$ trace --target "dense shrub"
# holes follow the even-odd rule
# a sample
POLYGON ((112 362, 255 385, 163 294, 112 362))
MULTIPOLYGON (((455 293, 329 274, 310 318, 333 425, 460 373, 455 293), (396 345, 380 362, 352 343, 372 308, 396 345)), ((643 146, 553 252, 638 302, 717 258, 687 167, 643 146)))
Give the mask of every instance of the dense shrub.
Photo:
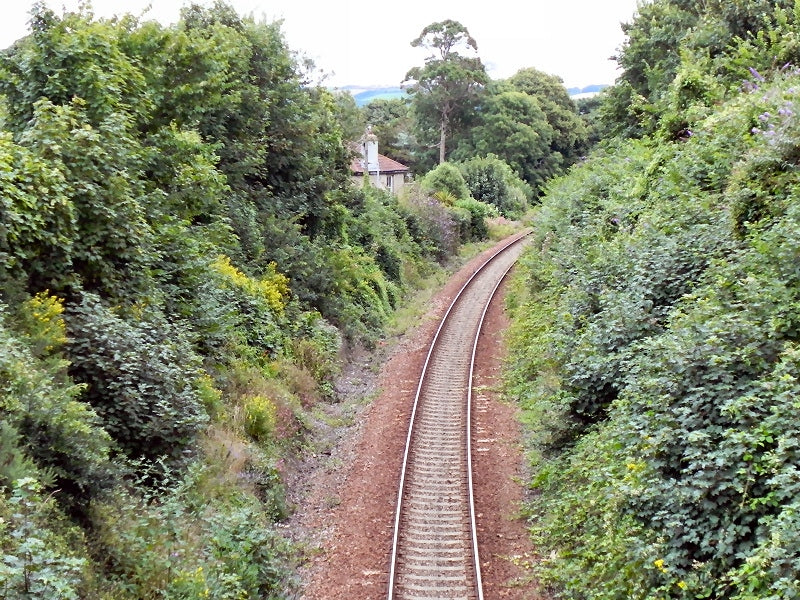
POLYGON ((452 163, 446 162, 439 165, 426 174, 421 183, 423 189, 433 194, 443 192, 449 195, 456 200, 470 198, 470 190, 465 181, 458 167, 452 163))
MULTIPOLYGON (((64 374, 66 364, 59 359, 36 358, 30 348, 53 352, 52 344, 63 343, 63 323, 56 311, 23 310, 24 316, 16 326, 24 327, 26 321, 35 322, 20 335, 28 338, 27 344, 11 332, 6 324, 7 316, 0 313, 0 420, 3 429, 5 444, 10 451, 8 464, 5 459, 0 467, 0 481, 8 484, 21 475, 38 476, 37 472, 57 485, 72 498, 62 498, 68 502, 95 492, 108 482, 110 440, 96 412, 81 399, 85 386, 73 384, 64 374), (21 469, 26 464, 37 469, 21 469)), ((59 305, 50 296, 42 296, 30 305, 35 307, 59 305)))
POLYGON ((287 514, 281 458, 306 449, 312 407, 323 398, 333 399, 343 345, 373 344, 402 295, 484 225, 479 202, 460 209, 423 199, 403 204, 386 192, 352 187, 342 113, 330 91, 306 82, 306 69, 286 45, 279 25, 241 16, 219 1, 212 7, 188 6, 177 23, 167 27, 130 16, 97 21, 86 6, 59 16, 39 2, 31 12, 31 34, 0 53, 0 352, 0 596, 63 598, 268 598, 292 595, 289 549, 273 523, 287 514), (84 548, 83 534, 91 535, 91 557, 84 548))
POLYGON ((177 459, 190 447, 195 437, 208 420, 193 384, 199 373, 199 360, 178 331, 153 314, 135 323, 124 320, 101 303, 97 297, 86 294, 82 302, 67 311, 68 353, 71 360, 70 373, 76 381, 86 384, 85 397, 102 419, 104 427, 123 451, 135 457, 155 458, 164 455, 177 459))
POLYGON ((156 495, 139 496, 135 493, 120 490, 93 508, 96 527, 94 543, 108 565, 107 584, 113 597, 211 598, 229 599, 248 598, 278 598, 290 591, 294 584, 288 567, 287 544, 278 534, 261 504, 224 480, 214 481, 211 469, 196 467, 176 482, 173 475, 164 476, 164 486, 156 491, 156 495))
POLYGON ((53 498, 44 495, 41 485, 33 478, 27 477, 16 480, 11 486, 8 496, 0 493, 0 594, 8 600, 20 600, 32 598, 57 598, 67 600, 77 600, 84 597, 85 585, 88 579, 88 561, 81 532, 60 513, 53 498))
POLYGON ((7 282, 11 277, 23 275, 27 278, 47 281, 56 265, 69 267, 77 217, 75 209, 66 194, 67 184, 63 173, 56 165, 48 164, 33 152, 12 142, 10 135, 0 133, 0 188, 3 192, 0 196, 0 221, 3 225, 0 235, 0 281, 7 282), (37 194, 39 189, 45 189, 49 192, 44 197, 37 194))
POLYGON ((498 217, 498 212, 494 206, 472 198, 468 198, 454 202, 454 208, 466 211, 468 217, 462 236, 462 241, 469 241, 482 240, 488 238, 488 233, 487 218, 498 217))
POLYGON ((546 556, 538 571, 560 598, 790 598, 799 595, 796 514, 800 488, 797 475, 797 344, 800 326, 795 309, 800 298, 798 238, 800 234, 797 171, 791 166, 796 149, 794 98, 799 77, 786 72, 721 105, 693 124, 691 134, 666 144, 663 139, 611 144, 550 187, 533 225, 535 251, 524 259, 524 279, 517 283, 514 368, 508 383, 524 406, 539 496, 529 505, 533 531, 546 556))
POLYGON ((452 211, 435 198, 429 196, 415 187, 406 198, 401 206, 405 214, 406 221, 410 234, 418 243, 424 253, 442 262, 449 256, 453 254, 459 243, 459 231, 452 211))
POLYGON ((524 213, 529 199, 532 194, 529 186, 517 176, 507 164, 497 157, 491 154, 486 157, 475 157, 458 165, 466 183, 472 198, 495 206, 503 216, 510 218, 518 218, 524 213))

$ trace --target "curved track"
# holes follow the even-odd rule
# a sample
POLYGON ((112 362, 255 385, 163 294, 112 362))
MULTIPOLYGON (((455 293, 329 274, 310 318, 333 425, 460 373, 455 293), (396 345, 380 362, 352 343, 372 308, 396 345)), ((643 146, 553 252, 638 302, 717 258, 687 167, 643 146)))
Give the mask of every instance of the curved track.
POLYGON ((411 417, 398 495, 389 579, 388 600, 483 599, 473 503, 470 438, 472 365, 479 331, 487 308, 499 285, 522 251, 522 236, 518 236, 488 259, 463 287, 444 316, 429 351, 420 379, 411 417))

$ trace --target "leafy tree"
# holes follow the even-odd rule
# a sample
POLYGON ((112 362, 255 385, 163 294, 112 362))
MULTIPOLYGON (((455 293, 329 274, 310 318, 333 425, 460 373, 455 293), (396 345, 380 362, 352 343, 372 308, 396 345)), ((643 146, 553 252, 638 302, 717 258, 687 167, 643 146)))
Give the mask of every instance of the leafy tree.
POLYGON ((622 26, 627 38, 616 60, 624 72, 607 96, 606 121, 614 128, 614 132, 635 135, 654 131, 655 106, 664 95, 677 70, 680 61, 679 44, 698 22, 698 4, 679 0, 657 0, 640 6, 633 21, 622 26))
POLYGON ((411 83, 409 88, 416 116, 424 129, 438 131, 439 164, 445 162, 447 155, 447 142, 453 132, 473 111, 481 91, 488 80, 483 64, 477 56, 466 56, 458 52, 477 53, 477 44, 463 25, 452 19, 430 24, 424 28, 419 37, 412 41, 411 46, 427 48, 432 53, 426 58, 424 67, 414 67, 406 75, 406 81, 411 83))
MULTIPOLYGON (((616 85, 606 94, 602 110, 603 120, 612 133, 630 136, 639 136, 654 133, 657 128, 661 111, 668 108, 670 89, 684 62, 717 63, 712 67, 705 65, 704 71, 718 70, 722 76, 716 82, 737 91, 743 80, 750 78, 749 70, 779 68, 799 57, 794 42, 787 44, 795 47, 788 53, 776 53, 773 48, 792 36, 787 30, 779 31, 779 24, 791 19, 795 4, 793 0, 745 0, 737 2, 712 1, 699 3, 686 0, 656 0, 641 5, 633 21, 622 26, 627 39, 616 59, 623 71, 616 85), (736 64, 736 70, 728 70, 729 64, 744 47, 739 43, 759 40, 761 45, 774 47, 759 56, 763 64, 752 61, 736 64), (777 61, 779 54, 785 61, 777 61), (765 37, 767 30, 774 31, 765 37)), ((756 58, 751 51, 747 51, 748 59, 756 58)))
MULTIPOLYGON (((130 16, 98 21, 87 7, 58 16, 40 3, 33 8, 31 34, 0 54, 0 466, 0 589, 14 597, 262 597, 287 594, 288 556, 272 521, 285 512, 276 460, 302 435, 308 406, 321 394, 331 392, 342 342, 373 341, 407 284, 456 251, 460 242, 483 233, 491 207, 473 200, 449 207, 425 197, 401 206, 392 195, 351 186, 347 144, 358 120, 352 103, 309 83, 276 23, 258 22, 217 1, 213 6, 187 5, 178 24, 166 27, 130 16), (71 525, 55 504, 82 520, 71 525), (96 553, 84 548, 88 530, 96 553)), ((384 122, 399 148, 408 149, 411 116, 403 102, 389 105, 384 122)))
POLYGON ((561 157, 550 150, 554 132, 536 98, 525 93, 516 91, 502 91, 486 98, 483 104, 479 124, 470 130, 469 137, 462 141, 454 153, 454 158, 464 160, 474 155, 483 156, 494 154, 511 166, 520 177, 534 189, 538 189, 545 180, 557 172, 561 162, 561 157))
POLYGON ((340 124, 344 138, 351 141, 359 139, 364 133, 367 123, 364 112, 357 106, 356 101, 352 94, 346 91, 335 91, 333 95, 336 108, 337 119, 340 124))
POLYGON ((482 202, 493 205, 505 216, 509 218, 519 218, 525 210, 529 197, 533 195, 530 187, 503 161, 492 153, 485 157, 475 157, 459 164, 459 168, 469 189, 471 197, 482 202))
POLYGON ((470 191, 460 171, 456 165, 452 163, 447 162, 441 164, 427 174, 422 181, 422 187, 432 193, 443 193, 449 198, 455 200, 466 199, 470 197, 470 191))
POLYGON ((75 207, 66 193, 68 186, 63 172, 52 164, 48 164, 35 153, 13 142, 9 134, 3 134, 0 141, 0 221, 3 225, 0 231, 0 279, 6 300, 14 287, 26 288, 30 281, 45 282, 52 286, 52 278, 54 270, 70 268, 73 243, 77 237, 75 207), (24 279, 22 286, 12 286, 11 282, 17 279, 24 279), (50 193, 43 197, 38 192, 46 188, 50 193))
POLYGON ((144 115, 149 107, 144 88, 145 80, 141 70, 125 51, 124 44, 125 33, 123 28, 110 21, 92 19, 91 13, 83 7, 76 12, 68 12, 61 19, 43 3, 37 1, 31 11, 31 33, 0 54, 0 95, 6 96, 8 114, 5 120, 6 126, 16 135, 21 134, 34 116, 34 106, 41 98, 46 98, 56 105, 68 105, 76 96, 83 101, 89 125, 95 125, 117 113, 144 115))
POLYGON ((564 168, 574 162, 586 150, 587 130, 580 118, 576 105, 569 95, 560 78, 528 67, 519 71, 507 81, 514 89, 535 97, 554 133, 551 145, 552 152, 560 154, 564 168))
POLYGON ((576 100, 576 106, 587 132, 586 143, 589 150, 603 139, 606 134, 600 121, 600 109, 602 102, 602 96, 598 94, 594 96, 576 100))
POLYGON ((381 153, 408 166, 412 166, 415 160, 413 130, 414 125, 409 100, 404 98, 392 98, 390 99, 377 99, 367 104, 362 108, 363 118, 365 122, 373 127, 373 132, 378 138, 381 153))

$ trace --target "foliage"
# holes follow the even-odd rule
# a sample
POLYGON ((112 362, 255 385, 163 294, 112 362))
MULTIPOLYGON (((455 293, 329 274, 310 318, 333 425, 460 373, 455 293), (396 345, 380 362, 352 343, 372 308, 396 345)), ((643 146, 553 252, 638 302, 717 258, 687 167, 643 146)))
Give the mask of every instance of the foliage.
POLYGON ((462 174, 457 165, 445 162, 439 165, 434 169, 429 172, 421 182, 422 188, 431 192, 431 193, 444 192, 458 200, 470 198, 470 191, 462 174))
POLYGON ((486 101, 479 125, 471 129, 469 142, 460 145, 455 157, 461 159, 474 155, 485 156, 489 154, 495 154, 511 166, 520 177, 533 188, 539 188, 546 179, 554 173, 560 159, 554 160, 555 156, 550 152, 553 130, 535 98, 522 92, 507 91, 489 96, 486 101))
POLYGON ((252 437, 257 440, 266 440, 273 434, 276 427, 276 407, 269 399, 262 396, 255 396, 245 400, 244 410, 245 416, 245 431, 252 437))
POLYGON ((736 94, 752 70, 757 73, 789 65, 798 58, 794 22, 796 17, 794 0, 748 0, 734 3, 718 2, 692 3, 681 0, 658 0, 641 5, 633 21, 623 26, 627 39, 617 59, 624 73, 606 95, 603 108, 605 126, 613 133, 634 136, 654 133, 662 123, 662 112, 688 108, 676 106, 674 92, 684 87, 676 78, 691 75, 689 88, 702 95, 711 92, 709 107, 715 101, 714 92, 721 88, 736 94), (691 73, 693 63, 703 66, 691 73))
POLYGON ((515 174, 509 165, 494 155, 490 154, 484 158, 476 157, 463 162, 458 165, 472 198, 496 207, 503 216, 512 219, 521 217, 527 207, 528 200, 532 193, 530 187, 515 174))
POLYGON ((586 98, 580 98, 575 102, 579 115, 583 122, 587 132, 587 137, 586 142, 589 149, 598 144, 604 137, 604 132, 602 123, 600 119, 600 110, 603 96, 601 91, 601 94, 586 98))
POLYGON ((0 323, 0 421, 3 425, 3 437, 13 459, 0 470, 0 481, 7 484, 24 475, 39 475, 57 484, 65 495, 82 497, 102 487, 108 478, 110 440, 97 415, 82 399, 83 386, 76 385, 64 377, 65 363, 58 359, 48 358, 63 341, 64 324, 60 316, 60 304, 57 299, 43 294, 29 300, 21 310, 22 318, 14 325, 22 330, 19 335, 12 333, 7 324, 9 320, 6 314, 0 323))
POLYGON ((151 232, 145 218, 145 192, 138 178, 128 174, 136 169, 131 152, 130 123, 124 115, 113 113, 95 125, 91 124, 86 102, 76 97, 67 105, 55 105, 45 98, 37 101, 34 107, 34 119, 22 136, 22 141, 61 171, 69 184, 68 193, 75 215, 75 233, 70 241, 72 250, 66 262, 49 263, 42 279, 35 281, 33 285, 48 286, 60 290, 76 283, 105 294, 139 291, 145 284, 145 269, 151 232))
MULTIPOLYGON (((350 140, 357 140, 363 133, 368 125, 374 122, 367 117, 369 113, 361 111, 357 105, 355 99, 351 93, 346 91, 335 92, 333 97, 336 105, 337 119, 341 125, 344 138, 350 140)), ((381 148, 387 148, 381 139, 381 148)), ((386 102, 382 100, 379 102, 386 102)))
POLYGON ((86 294, 82 302, 67 311, 68 344, 67 350, 71 360, 70 373, 75 380, 87 384, 85 398, 102 418, 104 427, 124 452, 133 457, 157 458, 163 455, 178 459, 188 447, 208 420, 192 383, 198 376, 199 362, 184 337, 156 314, 144 314, 138 322, 125 321, 102 304, 96 296, 86 294))
POLYGON ((565 167, 576 161, 584 152, 588 133, 579 116, 576 105, 570 97, 560 77, 550 75, 532 68, 527 68, 519 71, 507 81, 516 90, 527 94, 535 98, 546 117, 547 122, 553 128, 553 138, 550 146, 552 153, 560 155, 562 162, 560 166, 565 167))
POLYGON ((33 597, 76 600, 82 597, 83 584, 87 578, 86 567, 88 562, 80 533, 74 526, 69 526, 56 508, 54 499, 43 495, 41 486, 34 478, 26 477, 12 482, 9 497, 0 494, 0 593, 9 600, 20 600, 33 597))
POLYGON ((546 180, 562 172, 583 154, 587 146, 588 132, 562 81, 558 78, 530 68, 521 70, 510 79, 492 82, 484 90, 479 108, 470 127, 457 139, 452 155, 453 159, 463 161, 473 158, 495 155, 509 165, 538 196, 546 180))
POLYGON ((415 162, 413 143, 413 123, 410 104, 408 98, 398 98, 394 99, 377 99, 364 106, 362 110, 366 124, 373 126, 373 133, 378 137, 381 153, 403 164, 413 167, 415 162))
POLYGON ((215 473, 207 468, 191 470, 183 480, 174 481, 169 475, 164 479, 169 485, 150 497, 120 491, 94 507, 94 519, 97 524, 94 542, 108 564, 108 585, 112 597, 148 598, 152 597, 179 598, 278 598, 291 589, 291 575, 279 565, 286 560, 287 547, 275 531, 260 503, 233 488, 225 480, 214 480, 215 473))
POLYGON ((468 212, 468 217, 466 230, 462 231, 461 238, 465 241, 476 241, 486 239, 488 236, 487 218, 497 217, 498 213, 494 206, 480 201, 470 197, 454 202, 454 207, 468 212))
MULTIPOLYGON (((321 398, 335 400, 343 347, 373 344, 401 297, 471 236, 481 235, 490 206, 474 201, 447 207, 420 195, 404 201, 376 189, 360 189, 351 184, 349 142, 362 116, 345 98, 307 82, 305 68, 286 44, 279 23, 259 22, 218 1, 211 6, 186 5, 177 24, 164 26, 128 15, 109 20, 95 19, 88 4, 59 16, 40 2, 32 8, 31 34, 0 53, 0 498, 0 593, 3 597, 116 598, 282 597, 291 592, 291 550, 274 523, 286 516, 283 459, 305 448, 310 412, 321 398)), ((401 152, 411 153, 411 116, 406 102, 376 108, 377 126, 401 152)), ((452 45, 447 70, 479 67, 478 59, 459 60, 452 45)))
POLYGON ((36 3, 31 13, 31 34, 16 43, 0 59, 0 93, 6 96, 8 111, 4 124, 18 137, 29 128, 30 121, 35 118, 36 104, 45 97, 55 106, 67 106, 77 97, 83 101, 87 122, 94 127, 116 115, 136 113, 147 108, 149 103, 143 98, 144 76, 124 48, 125 29, 112 21, 90 19, 86 12, 67 12, 61 18, 42 3, 36 3))
POLYGON ((3 225, 0 229, 0 280, 6 282, 22 275, 37 279, 45 279, 54 265, 69 265, 71 258, 71 248, 75 235, 76 221, 75 208, 65 193, 66 184, 63 173, 54 165, 49 165, 33 152, 12 142, 10 134, 0 136, 0 185, 4 191, 0 198, 0 221, 3 225), (41 196, 38 190, 47 190, 48 194, 41 196))
POLYGON ((402 205, 405 211, 406 222, 410 233, 419 243, 423 252, 441 262, 451 255, 458 246, 459 240, 459 229, 452 211, 444 204, 415 186, 406 197, 402 205))
MULTIPOLYGON (((534 220, 533 251, 524 258, 523 278, 515 284, 513 346, 516 350, 508 386, 524 406, 537 496, 528 506, 534 536, 546 557, 538 569, 558 597, 575 598, 789 598, 798 595, 796 510, 798 499, 796 436, 798 263, 797 244, 800 222, 795 163, 797 143, 795 108, 798 75, 789 69, 767 76, 750 74, 749 83, 736 93, 727 88, 726 73, 692 56, 677 65, 648 139, 607 142, 569 175, 552 182, 534 220)), ((738 12, 707 3, 744 37, 753 23, 738 12)), ((651 31, 672 27, 674 12, 648 23, 651 31)), ((741 40, 742 47, 752 48, 753 39, 741 40)), ((730 59, 718 54, 717 66, 730 59)))
POLYGON ((477 52, 477 44, 463 25, 451 19, 433 23, 425 27, 418 38, 411 42, 411 46, 427 48, 432 53, 426 58, 424 67, 414 67, 406 75, 405 80, 411 83, 409 88, 416 117, 424 131, 435 131, 438 139, 439 164, 447 160, 447 142, 453 131, 462 122, 469 117, 482 88, 488 80, 484 67, 479 58, 460 54, 459 52, 477 52))
POLYGON ((267 354, 274 354, 282 350, 285 344, 282 328, 284 324, 284 312, 288 290, 288 278, 276 272, 276 263, 270 263, 263 278, 250 278, 232 265, 228 257, 221 256, 211 265, 213 274, 217 277, 219 292, 225 304, 232 313, 233 326, 236 331, 245 332, 243 344, 267 354))

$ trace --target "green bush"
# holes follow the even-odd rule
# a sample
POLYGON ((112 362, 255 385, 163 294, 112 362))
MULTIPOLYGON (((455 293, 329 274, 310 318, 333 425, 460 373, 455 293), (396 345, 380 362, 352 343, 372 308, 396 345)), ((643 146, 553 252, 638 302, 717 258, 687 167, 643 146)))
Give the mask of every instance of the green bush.
POLYGON ((691 134, 669 143, 652 140, 609 144, 564 178, 552 183, 534 221, 533 252, 523 260, 512 337, 514 363, 508 386, 524 406, 537 496, 529 505, 534 533, 545 557, 536 569, 561 598, 677 598, 764 599, 797 597, 798 567, 796 513, 800 488, 797 475, 797 420, 800 281, 800 205, 797 185, 794 99, 799 75, 786 72, 771 82, 761 79, 758 92, 739 95, 694 124, 691 134))
POLYGON ((54 499, 43 495, 42 486, 34 479, 29 477, 17 480, 11 485, 8 495, 0 490, 0 595, 8 600, 21 600, 33 598, 57 598, 65 600, 77 600, 84 597, 84 586, 87 580, 87 570, 88 562, 81 533, 62 516, 56 508, 54 499))
POLYGON ((421 184, 423 188, 431 193, 444 192, 450 195, 457 200, 470 198, 470 191, 458 167, 454 164, 446 162, 439 165, 428 173, 422 180, 421 184))
POLYGON ((274 403, 267 398, 260 395, 245 399, 244 406, 245 431, 255 440, 260 441, 265 441, 273 435, 276 427, 277 409, 274 403))
MULTIPOLYGON (((0 421, 3 425, 5 442, 11 449, 10 457, 18 457, 0 468, 0 480, 10 483, 16 476, 26 473, 13 467, 32 463, 50 478, 69 497, 61 499, 68 502, 98 491, 108 482, 110 439, 95 411, 80 399, 85 386, 73 384, 65 375, 66 363, 62 361, 36 359, 23 342, 9 332, 0 312, 0 421)), ((32 343, 35 348, 43 338, 39 337, 32 343)), ((48 344, 53 338, 45 336, 48 344)))
POLYGON ((460 232, 453 212, 446 206, 434 198, 427 195, 418 188, 413 188, 401 206, 410 235, 415 239, 421 248, 423 253, 431 257, 442 263, 458 249, 460 232))
POLYGON ((231 485, 220 482, 208 486, 208 469, 197 466, 176 482, 173 475, 164 477, 164 486, 143 497, 134 492, 119 490, 105 500, 94 505, 93 518, 95 524, 94 541, 107 566, 107 586, 112 597, 148 598, 157 597, 175 600, 190 598, 279 598, 293 589, 294 584, 288 567, 290 546, 278 533, 259 502, 231 485))
POLYGON ((463 162, 458 165, 470 192, 471 197, 482 202, 493 205, 498 209, 503 216, 513 219, 521 217, 526 210, 528 201, 532 195, 530 187, 515 174, 510 166, 496 156, 490 154, 486 157, 476 157, 463 162))
POLYGON ((188 343, 177 329, 152 314, 134 323, 122 319, 102 304, 97 297, 87 293, 80 304, 70 307, 66 313, 68 340, 66 348, 71 361, 70 372, 74 379, 86 385, 85 399, 101 417, 104 427, 121 449, 131 456, 155 458, 164 455, 177 458, 190 448, 197 434, 208 420, 193 383, 199 374, 199 361, 188 343))
POLYGON ((466 223, 467 227, 462 236, 462 241, 474 241, 483 240, 488 237, 488 232, 487 219, 498 216, 497 209, 492 205, 470 198, 455 202, 454 208, 467 211, 468 218, 466 223))
POLYGON ((19 275, 50 285, 54 270, 68 268, 72 259, 72 246, 77 226, 76 209, 67 194, 68 186, 63 172, 57 165, 49 164, 34 152, 13 143, 9 134, 0 133, 0 189, 4 190, 0 198, 0 222, 3 226, 0 236, 0 282, 19 275), (38 190, 47 190, 47 194, 41 195, 38 190))
POLYGON ((326 321, 318 313, 308 312, 299 320, 296 333, 292 343, 291 354, 295 364, 309 372, 328 394, 331 394, 335 376, 339 374, 341 366, 339 354, 342 348, 342 338, 339 330, 326 321))

